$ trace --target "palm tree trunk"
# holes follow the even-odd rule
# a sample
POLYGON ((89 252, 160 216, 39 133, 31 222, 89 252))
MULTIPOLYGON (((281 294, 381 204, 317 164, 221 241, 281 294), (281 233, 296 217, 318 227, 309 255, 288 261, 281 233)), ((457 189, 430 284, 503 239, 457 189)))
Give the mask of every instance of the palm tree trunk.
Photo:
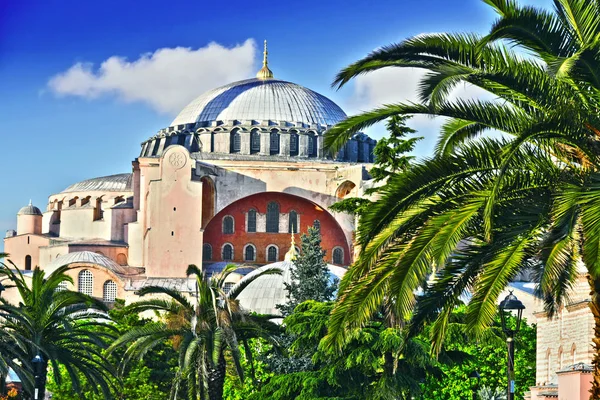
POLYGON ((600 399, 600 277, 593 277, 588 274, 588 280, 591 290, 590 295, 591 297, 590 306, 594 319, 594 336, 593 340, 595 351, 592 361, 593 369, 593 376, 592 387, 590 391, 590 400, 600 399))
POLYGON ((209 367, 208 372, 208 394, 210 400, 222 400, 223 398, 224 383, 226 374, 226 364, 225 360, 224 355, 221 355, 219 362, 215 367, 209 367))

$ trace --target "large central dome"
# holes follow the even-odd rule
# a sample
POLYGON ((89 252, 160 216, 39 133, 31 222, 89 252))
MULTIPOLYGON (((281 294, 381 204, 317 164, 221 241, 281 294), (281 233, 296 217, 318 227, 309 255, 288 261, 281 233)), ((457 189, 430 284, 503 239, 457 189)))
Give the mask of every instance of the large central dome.
POLYGON ((174 120, 171 126, 193 123, 217 121, 250 120, 262 121, 267 120, 275 121, 300 122, 307 124, 333 125, 347 117, 342 109, 329 99, 307 88, 290 82, 274 79, 262 79, 256 78, 236 82, 208 91, 197 98, 185 107, 174 120))

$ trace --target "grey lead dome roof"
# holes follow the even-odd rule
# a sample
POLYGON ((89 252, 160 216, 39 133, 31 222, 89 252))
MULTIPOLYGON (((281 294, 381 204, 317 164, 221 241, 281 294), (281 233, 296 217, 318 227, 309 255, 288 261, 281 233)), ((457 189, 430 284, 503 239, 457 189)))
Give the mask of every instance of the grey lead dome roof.
POLYGON ((132 173, 125 173, 123 174, 119 174, 95 178, 82 181, 74 184, 65 189, 60 193, 78 192, 93 191, 124 192, 132 190, 132 173))
POLYGON ((42 213, 40 209, 32 205, 31 201, 28 206, 23 207, 19 210, 18 215, 42 215, 42 213))
POLYGON ((328 98, 302 86, 289 82, 276 79, 259 79, 255 78, 232 83, 206 92, 187 105, 172 122, 171 126, 202 122, 243 120, 301 122, 308 124, 333 125, 347 117, 341 108, 328 98))

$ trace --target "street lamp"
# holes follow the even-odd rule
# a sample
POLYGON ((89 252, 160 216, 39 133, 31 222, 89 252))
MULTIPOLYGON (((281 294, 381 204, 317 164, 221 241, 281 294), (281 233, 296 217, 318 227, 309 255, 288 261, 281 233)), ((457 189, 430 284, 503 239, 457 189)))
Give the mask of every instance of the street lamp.
POLYGON ((506 336, 507 346, 508 351, 507 368, 508 387, 507 388, 507 400, 514 400, 515 386, 514 359, 514 337, 519 331, 522 318, 522 314, 525 307, 521 301, 520 302, 511 290, 509 294, 499 305, 499 310, 501 318, 502 329, 506 336), (515 328, 513 330, 508 322, 509 314, 515 312, 516 320, 515 328))
POLYGON ((34 376, 34 400, 39 400, 39 396, 42 383, 42 375, 43 365, 44 361, 41 355, 38 353, 32 360, 34 376))
POLYGON ((473 400, 477 400, 477 392, 479 388, 480 384, 481 377, 477 370, 475 370, 469 375, 469 379, 474 380, 474 384, 472 386, 472 398, 473 400))

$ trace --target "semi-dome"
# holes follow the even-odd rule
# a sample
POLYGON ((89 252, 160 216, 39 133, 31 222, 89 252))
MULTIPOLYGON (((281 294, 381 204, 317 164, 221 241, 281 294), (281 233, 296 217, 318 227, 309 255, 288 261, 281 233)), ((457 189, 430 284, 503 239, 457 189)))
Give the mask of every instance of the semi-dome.
MULTIPOLYGON (((256 279, 240 292, 237 297, 242 308, 259 314, 280 315, 280 311, 275 307, 279 304, 284 304, 287 300, 287 293, 285 287, 285 283, 290 284, 292 280, 291 275, 291 270, 293 266, 293 261, 294 251, 292 247, 286 256, 284 261, 274 263, 266 265, 255 270, 244 277, 237 285, 241 285, 246 280, 257 274, 261 273, 262 271, 275 268, 281 270, 281 275, 265 275, 256 279)), ((341 279, 346 272, 345 268, 329 264, 327 264, 329 271, 331 280, 341 279)))
POLYGON ((132 191, 132 173, 122 173, 124 174, 119 174, 89 179, 73 184, 61 192, 62 193, 82 192, 93 191, 120 192, 132 191))
POLYGON ((254 120, 259 121, 268 120, 272 121, 299 122, 309 124, 332 125, 344 119, 346 115, 340 107, 326 97, 300 85, 282 80, 255 78, 236 82, 211 90, 201 95, 186 106, 173 121, 171 127, 183 124, 217 121, 254 120))
POLYGON ((40 209, 32 205, 32 204, 31 200, 28 205, 23 207, 19 210, 18 215, 42 215, 42 213, 40 209))

